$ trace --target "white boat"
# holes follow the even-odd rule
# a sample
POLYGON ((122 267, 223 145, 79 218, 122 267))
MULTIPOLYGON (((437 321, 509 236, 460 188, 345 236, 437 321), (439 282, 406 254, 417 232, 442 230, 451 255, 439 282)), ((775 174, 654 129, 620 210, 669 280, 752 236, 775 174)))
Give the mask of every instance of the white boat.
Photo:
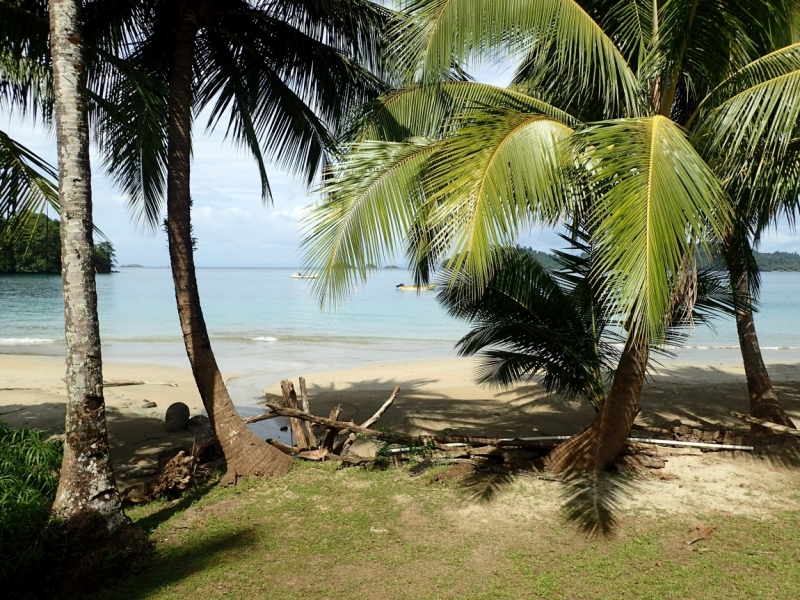
POLYGON ((294 272, 291 276, 292 278, 301 279, 315 279, 319 276, 316 274, 306 274, 299 272, 295 273, 294 272))

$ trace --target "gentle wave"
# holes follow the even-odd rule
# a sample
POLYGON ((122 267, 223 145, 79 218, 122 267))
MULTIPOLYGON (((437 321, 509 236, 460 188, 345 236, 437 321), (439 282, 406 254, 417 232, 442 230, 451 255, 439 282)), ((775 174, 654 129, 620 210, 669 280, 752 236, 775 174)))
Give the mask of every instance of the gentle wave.
POLYGON ((271 342, 278 341, 278 338, 270 336, 265 336, 251 337, 247 336, 246 335, 247 339, 258 342, 271 342))
POLYGON ((0 345, 35 345, 55 343, 59 340, 54 339, 42 338, 0 338, 0 345))

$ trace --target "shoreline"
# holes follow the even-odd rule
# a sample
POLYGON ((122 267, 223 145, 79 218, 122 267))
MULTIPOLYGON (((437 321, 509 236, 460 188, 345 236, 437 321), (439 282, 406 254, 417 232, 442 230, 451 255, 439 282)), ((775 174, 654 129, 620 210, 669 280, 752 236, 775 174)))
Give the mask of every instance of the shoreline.
MULTIPOLYGON (((342 420, 364 421, 387 399, 395 385, 401 385, 401 393, 379 424, 413 435, 455 431, 462 435, 527 436, 535 429, 546 435, 571 435, 590 422, 595 413, 586 401, 570 401, 546 393, 539 383, 522 384, 507 390, 479 387, 472 379, 475 359, 448 357, 418 360, 378 360, 345 369, 314 369, 309 363, 274 374, 269 368, 255 372, 223 373, 230 388, 248 399, 236 405, 242 417, 263 412, 258 400, 280 398, 280 379, 306 377, 312 413, 326 415, 335 404, 343 404, 342 420)), ((142 385, 106 386, 105 393, 112 459, 115 464, 152 464, 160 451, 174 447, 192 448, 189 432, 167 433, 163 413, 172 402, 186 402, 192 415, 204 413, 189 367, 131 361, 119 362, 107 356, 104 365, 105 382, 137 381, 142 385), (142 408, 145 399, 156 403, 156 408, 142 408)), ((639 423, 663 427, 679 423, 697 426, 744 427, 729 415, 731 410, 748 413, 748 398, 743 369, 732 362, 700 363, 692 356, 687 360, 672 360, 647 381, 642 396, 639 423)), ((56 431, 63 429, 65 394, 62 359, 58 356, 0 354, 0 418, 16 428, 24 425, 56 431)), ((770 375, 789 417, 800 423, 800 361, 779 361, 769 360, 770 375)), ((253 431, 263 439, 271 437, 289 444, 290 432, 281 432, 282 419, 273 419, 253 425, 253 431)))

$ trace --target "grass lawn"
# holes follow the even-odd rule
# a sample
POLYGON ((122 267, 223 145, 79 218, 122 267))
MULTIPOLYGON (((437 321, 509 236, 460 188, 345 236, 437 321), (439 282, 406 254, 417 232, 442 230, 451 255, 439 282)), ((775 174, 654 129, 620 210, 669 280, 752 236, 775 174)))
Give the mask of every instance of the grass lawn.
POLYGON ((235 488, 210 487, 174 503, 154 503, 129 510, 131 517, 150 532, 157 549, 154 558, 135 573, 98 597, 112 599, 256 598, 307 599, 493 598, 594 599, 800 599, 800 514, 796 511, 752 517, 726 513, 631 511, 620 513, 616 533, 609 539, 588 537, 559 510, 563 483, 516 478, 481 495, 462 483, 434 481, 430 474, 412 478, 406 470, 369 471, 298 462, 288 476, 279 479, 247 481, 235 488), (688 544, 698 537, 695 526, 714 527, 712 537, 688 544))

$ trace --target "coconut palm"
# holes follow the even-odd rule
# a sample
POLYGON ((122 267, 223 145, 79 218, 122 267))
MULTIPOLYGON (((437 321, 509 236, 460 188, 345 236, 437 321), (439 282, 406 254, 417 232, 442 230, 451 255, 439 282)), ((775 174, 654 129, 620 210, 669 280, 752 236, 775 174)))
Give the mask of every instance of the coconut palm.
POLYGON ((254 436, 239 418, 219 370, 202 313, 195 272, 192 237, 190 184, 191 134, 195 115, 208 108, 210 129, 222 123, 235 143, 250 150, 261 176, 263 200, 272 200, 265 164, 267 157, 312 181, 334 146, 330 131, 351 108, 377 95, 381 89, 380 34, 389 14, 384 8, 365 0, 288 0, 284 1, 206 0, 179 4, 161 1, 148 2, 138 37, 127 55, 112 65, 119 74, 98 103, 103 112, 98 119, 100 143, 111 171, 130 197, 136 211, 147 225, 156 227, 166 195, 167 231, 176 297, 186 348, 202 400, 219 438, 228 463, 228 475, 279 474, 289 469, 290 459, 254 436))
MULTIPOLYGON (((483 359, 477 370, 477 382, 504 388, 520 382, 530 382, 539 374, 547 393, 557 393, 566 399, 583 398, 599 412, 606 397, 605 379, 614 369, 620 357, 619 349, 625 341, 612 299, 601 294, 602 285, 599 279, 592 276, 593 250, 588 234, 578 229, 571 237, 561 236, 570 245, 568 251, 555 251, 556 268, 546 268, 533 251, 524 248, 496 249, 505 255, 497 262, 501 264, 484 287, 476 287, 473 280, 461 273, 450 286, 448 274, 443 275, 443 289, 436 297, 452 316, 471 322, 472 330, 455 345, 461 356, 479 355, 483 359)), ((696 293, 691 306, 687 305, 683 296, 673 296, 676 302, 671 308, 671 325, 665 335, 668 349, 679 348, 688 339, 687 330, 690 326, 705 325, 713 328, 712 318, 735 313, 723 272, 705 269, 697 272, 696 293)), ((665 353, 664 348, 655 345, 650 352, 665 353)))
POLYGON ((123 511, 110 459, 104 406, 101 351, 93 259, 91 181, 89 158, 89 126, 86 92, 87 72, 83 61, 81 3, 77 0, 53 0, 50 4, 50 32, 59 170, 59 198, 61 209, 62 271, 65 309, 67 412, 63 461, 53 511, 71 523, 88 528, 95 527, 89 517, 98 518, 111 533, 132 525, 123 511))
POLYGON ((603 273, 602 294, 614 296, 627 339, 605 402, 593 424, 551 453, 547 463, 553 469, 599 467, 610 464, 621 449, 637 411, 650 346, 663 342, 675 293, 693 290, 690 265, 696 248, 730 235, 733 188, 745 179, 751 188, 765 190, 787 185, 789 169, 779 168, 778 160, 791 156, 796 113, 800 108, 800 90, 794 83, 800 72, 796 46, 783 44, 792 25, 792 7, 781 1, 749 2, 538 0, 523 3, 500 0, 419 0, 408 3, 409 16, 395 32, 397 49, 412 83, 365 107, 345 133, 345 153, 327 172, 322 199, 307 221, 307 264, 320 272, 316 290, 324 301, 339 301, 355 282, 367 278, 366 264, 377 264, 403 247, 422 282, 440 262, 450 273, 465 273, 484 285, 502 263, 495 248, 512 245, 519 233, 533 223, 548 225, 578 215, 588 223, 597 255, 596 273, 603 273), (499 56, 520 61, 510 89, 452 80, 453 66, 464 68, 473 59, 499 56), (773 153, 772 168, 760 168, 764 152, 773 153))

